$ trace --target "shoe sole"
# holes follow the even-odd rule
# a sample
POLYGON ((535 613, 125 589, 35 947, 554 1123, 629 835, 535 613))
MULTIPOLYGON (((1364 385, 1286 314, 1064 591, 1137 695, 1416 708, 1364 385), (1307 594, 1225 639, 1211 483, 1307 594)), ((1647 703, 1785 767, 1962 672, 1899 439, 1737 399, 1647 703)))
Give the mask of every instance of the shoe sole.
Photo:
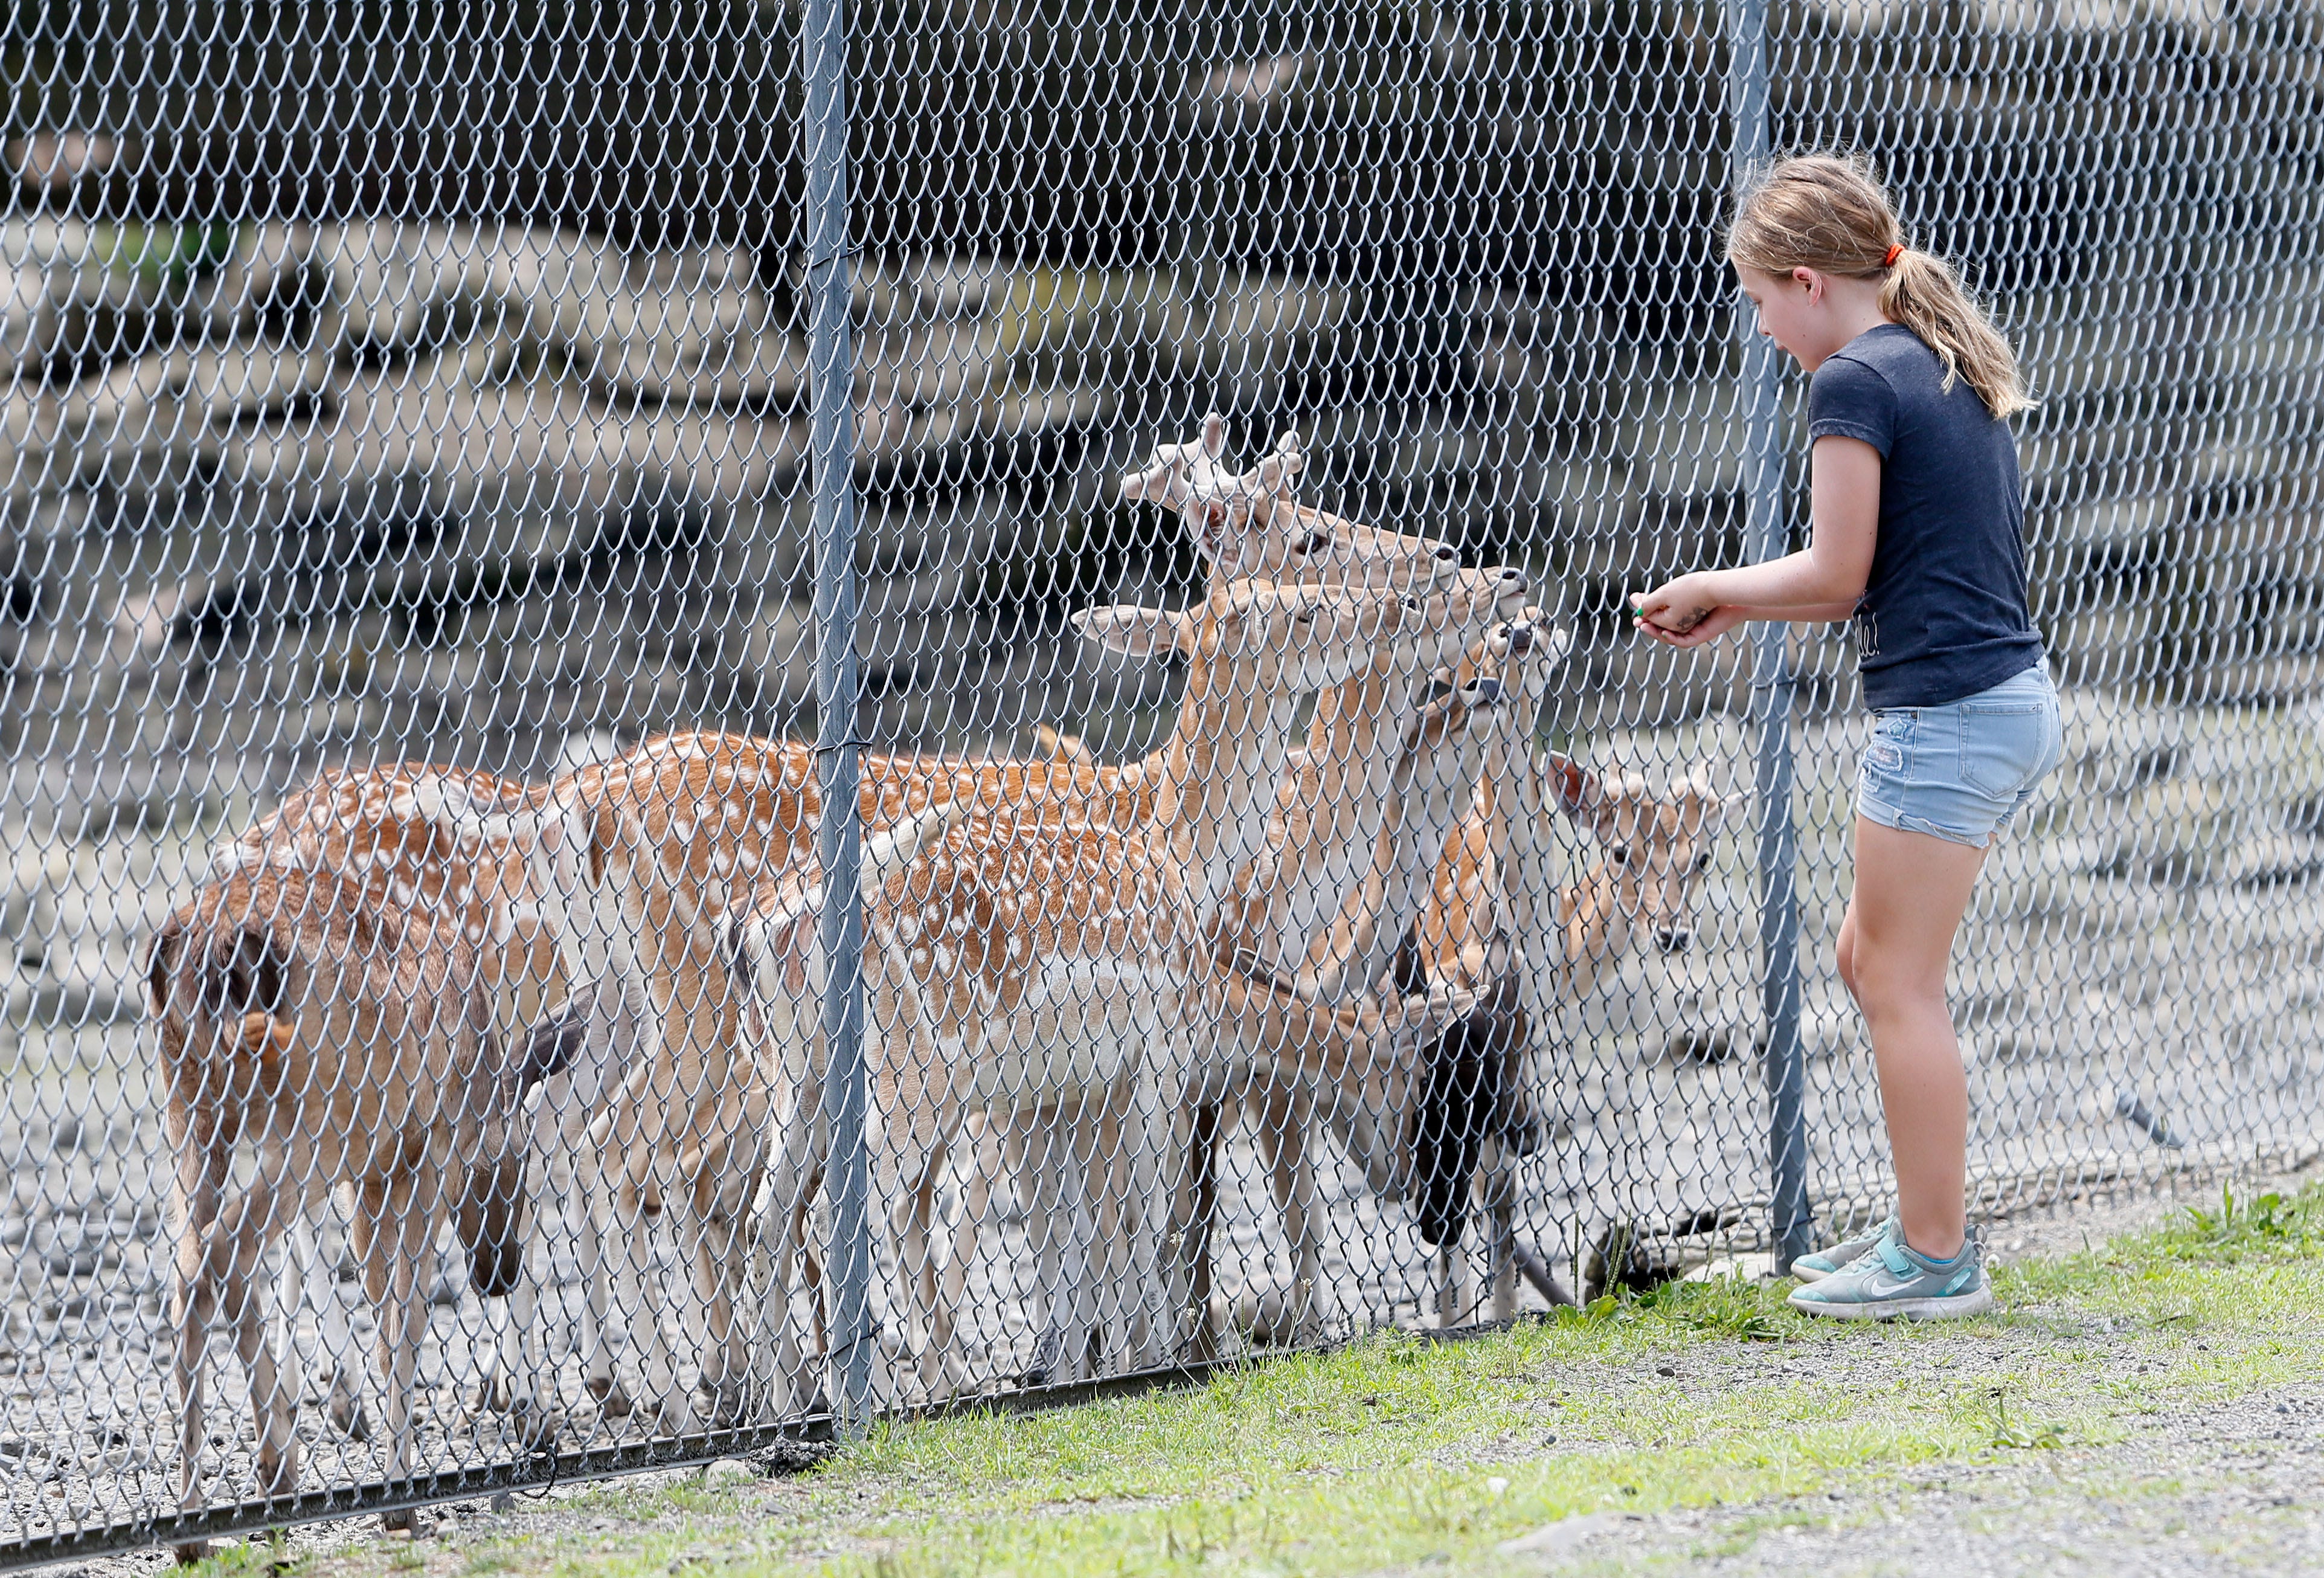
POLYGON ((1812 1301, 1787 1300, 1791 1306, 1802 1313, 1829 1318, 1860 1321, 1876 1321, 1897 1318, 1918 1319, 1969 1319, 1992 1311, 1996 1304, 1989 1287, 1980 1287, 1969 1293, 1948 1297, 1906 1298, 1844 1304, 1812 1301))
POLYGON ((1789 1273, 1794 1279, 1807 1285, 1822 1280, 1858 1260, 1864 1253, 1869 1252, 1869 1247, 1831 1267, 1816 1267, 1795 1260, 1789 1273))

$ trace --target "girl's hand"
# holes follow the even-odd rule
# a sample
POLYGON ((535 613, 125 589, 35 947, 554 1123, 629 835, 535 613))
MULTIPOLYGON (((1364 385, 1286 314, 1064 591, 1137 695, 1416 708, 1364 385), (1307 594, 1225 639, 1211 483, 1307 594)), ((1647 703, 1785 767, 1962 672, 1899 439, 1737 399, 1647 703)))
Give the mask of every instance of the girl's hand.
POLYGON ((1720 606, 1699 573, 1682 576, 1648 593, 1629 597, 1635 624, 1642 631, 1659 639, 1690 634, 1720 606))
POLYGON ((1732 604, 1718 606, 1702 616, 1686 631, 1674 632, 1643 620, 1638 622, 1638 629, 1657 642, 1676 649, 1689 649, 1703 645, 1746 623, 1750 615, 1746 608, 1732 604))

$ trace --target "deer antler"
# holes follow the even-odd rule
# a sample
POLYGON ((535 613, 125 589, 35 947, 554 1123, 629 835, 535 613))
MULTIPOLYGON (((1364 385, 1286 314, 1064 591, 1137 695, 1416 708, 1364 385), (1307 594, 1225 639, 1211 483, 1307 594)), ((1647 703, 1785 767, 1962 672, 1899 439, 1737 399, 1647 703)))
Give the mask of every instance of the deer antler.
POLYGON ((1224 449, 1224 420, 1214 411, 1205 416, 1201 434, 1191 441, 1164 445, 1156 448, 1145 470, 1121 478, 1121 494, 1125 502, 1148 501, 1181 512, 1197 498, 1222 496, 1216 480, 1224 449))

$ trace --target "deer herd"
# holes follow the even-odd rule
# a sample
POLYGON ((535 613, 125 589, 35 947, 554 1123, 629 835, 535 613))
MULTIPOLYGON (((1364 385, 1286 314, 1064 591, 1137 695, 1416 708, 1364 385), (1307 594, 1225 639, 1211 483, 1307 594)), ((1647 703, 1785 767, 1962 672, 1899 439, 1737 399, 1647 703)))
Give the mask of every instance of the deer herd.
POLYGON ((1696 775, 1658 792, 1636 775, 1606 779, 1536 744, 1539 716, 1570 648, 1515 569, 1464 569, 1450 546, 1364 527, 1296 501, 1301 454, 1288 435, 1246 475, 1224 466, 1224 423, 1212 416, 1196 440, 1163 448, 1122 492, 1173 512, 1204 561, 1208 586, 1185 610, 1104 607, 1077 616, 1081 635, 1126 657, 1182 660, 1185 690, 1167 742, 1143 761, 1107 765, 1053 734, 1038 761, 866 755, 861 763, 862 866, 855 893, 826 891, 813 853, 822 808, 809 746, 710 732, 667 735, 542 785, 413 764, 325 774, 218 853, 201 888, 158 929, 146 967, 177 1170, 174 1359, 185 1505, 200 1505, 206 1347, 223 1331, 248 1375, 262 1496, 296 1487, 298 1349, 269 1330, 268 1250, 288 1237, 274 1315, 314 1306, 333 1423, 367 1429, 349 1336, 315 1230, 336 1213, 376 1315, 389 1476, 412 1472, 415 1395, 435 1241, 454 1227, 475 1291, 494 1303, 485 1398, 537 1445, 559 1415, 537 1304, 551 1269, 538 1204, 549 1190, 580 1202, 563 1237, 582 1275, 583 1385, 604 1414, 671 1435, 818 1407, 831 1361, 817 1210, 832 1142, 822 1017, 825 906, 862 906, 866 1156, 897 1366, 881 1396, 938 1399, 970 1383, 960 1333, 972 1268, 999 1247, 991 1190, 1015 1194, 1038 1268, 1022 1316, 1036 1335, 1031 1379, 1062 1380, 1217 1353, 1229 1314, 1213 1284, 1222 1139, 1249 1120, 1293 1269, 1242 1321, 1273 1341, 1319 1338, 1342 1319, 1325 1270, 1316 1162, 1327 1130, 1383 1206, 1402 1206, 1434 1254, 1435 1319, 1512 1316, 1520 1277, 1563 1297, 1517 1228, 1517 1162, 1545 1139, 1527 1071, 1557 1013, 1643 939, 1684 946, 1696 877, 1735 806, 1696 775), (1596 845, 1595 863, 1569 883, 1560 816, 1596 845), (1473 1214, 1483 1232, 1486 1283, 1472 1290, 1462 1241, 1473 1214), (686 1269, 668 1286, 654 1271, 658 1240, 686 1269))

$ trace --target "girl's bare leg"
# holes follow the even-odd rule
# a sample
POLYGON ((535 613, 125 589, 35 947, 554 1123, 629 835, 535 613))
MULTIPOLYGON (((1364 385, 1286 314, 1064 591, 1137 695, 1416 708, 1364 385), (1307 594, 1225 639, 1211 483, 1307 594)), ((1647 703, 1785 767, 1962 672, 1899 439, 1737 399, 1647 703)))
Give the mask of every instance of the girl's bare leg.
POLYGON ((1856 825, 1856 884, 1837 944, 1837 966, 1869 1026, 1898 1183, 1899 1209, 1907 1244, 1923 1256, 1941 1260, 1958 1255, 1964 1241, 1967 1112, 1966 1076, 1945 994, 1950 950, 1987 852, 1932 835, 1902 832, 1858 817, 1856 825))

